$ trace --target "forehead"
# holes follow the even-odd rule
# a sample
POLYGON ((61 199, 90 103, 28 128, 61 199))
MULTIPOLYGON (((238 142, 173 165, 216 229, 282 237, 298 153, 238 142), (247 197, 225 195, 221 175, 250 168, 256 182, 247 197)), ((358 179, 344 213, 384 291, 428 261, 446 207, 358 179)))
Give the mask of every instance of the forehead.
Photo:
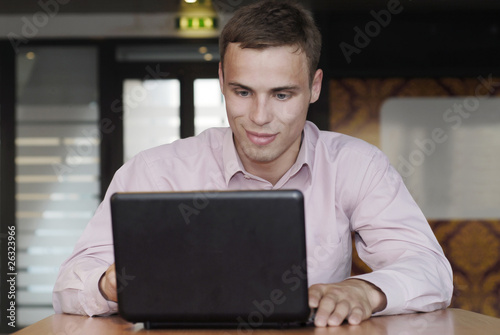
POLYGON ((261 75, 268 79, 272 76, 308 76, 307 58, 305 52, 296 46, 284 46, 260 48, 259 49, 251 48, 241 48, 237 43, 230 43, 225 54, 223 68, 224 72, 229 75, 244 76, 261 75))

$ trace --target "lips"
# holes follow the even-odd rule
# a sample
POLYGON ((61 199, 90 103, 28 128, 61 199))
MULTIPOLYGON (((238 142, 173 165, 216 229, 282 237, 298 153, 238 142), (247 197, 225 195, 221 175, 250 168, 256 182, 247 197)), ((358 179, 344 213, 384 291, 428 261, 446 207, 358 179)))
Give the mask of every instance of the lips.
POLYGON ((254 144, 257 145, 262 146, 267 145, 274 141, 277 136, 277 134, 269 134, 246 131, 248 139, 254 144))

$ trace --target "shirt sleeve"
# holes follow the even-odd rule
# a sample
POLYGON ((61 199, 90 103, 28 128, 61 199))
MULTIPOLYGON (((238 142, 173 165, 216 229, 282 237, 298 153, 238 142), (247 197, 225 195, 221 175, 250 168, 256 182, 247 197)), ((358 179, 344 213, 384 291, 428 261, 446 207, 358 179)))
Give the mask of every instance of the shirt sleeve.
POLYGON ((387 298, 387 307, 376 315, 380 315, 430 311, 445 308, 450 304, 453 290, 453 280, 452 269, 441 248, 424 215, 408 191, 401 177, 389 163, 387 157, 380 152, 376 152, 367 168, 362 181, 357 201, 351 216, 351 228, 355 233, 355 244, 359 256, 373 271, 369 273, 353 277, 371 282, 382 290, 387 298))
POLYGON ((111 183, 102 202, 91 219, 77 243, 72 254, 61 266, 53 291, 53 306, 56 313, 65 313, 95 316, 103 316, 113 314, 119 310, 116 303, 106 300, 99 291, 98 283, 101 277, 110 265, 114 263, 114 252, 111 221, 110 198, 115 192, 132 191, 159 190, 149 172, 147 164, 142 158, 138 157, 118 170, 111 183))
POLYGON ((108 315, 117 312, 117 307, 115 303, 107 301, 100 293, 98 286, 99 280, 106 270, 114 261, 113 248, 111 234, 111 226, 108 218, 109 214, 109 210, 108 197, 101 204, 94 216, 87 226, 83 234, 78 241, 73 253, 60 267, 59 274, 53 290, 53 306, 56 313, 62 313, 79 314, 92 316, 97 315, 108 315))

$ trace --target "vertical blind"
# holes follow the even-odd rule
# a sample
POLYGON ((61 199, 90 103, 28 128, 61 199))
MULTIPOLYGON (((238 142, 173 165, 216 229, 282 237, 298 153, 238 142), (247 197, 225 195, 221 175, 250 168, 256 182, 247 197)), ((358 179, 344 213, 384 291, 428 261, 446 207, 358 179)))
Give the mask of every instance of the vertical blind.
POLYGON ((18 242, 17 258, 18 262, 17 292, 18 326, 26 326, 54 313, 52 306, 52 291, 59 267, 72 251, 76 242, 99 203, 99 141, 97 98, 97 51, 92 47, 24 47, 17 56, 17 93, 16 122, 17 126, 16 145, 16 218, 18 242))

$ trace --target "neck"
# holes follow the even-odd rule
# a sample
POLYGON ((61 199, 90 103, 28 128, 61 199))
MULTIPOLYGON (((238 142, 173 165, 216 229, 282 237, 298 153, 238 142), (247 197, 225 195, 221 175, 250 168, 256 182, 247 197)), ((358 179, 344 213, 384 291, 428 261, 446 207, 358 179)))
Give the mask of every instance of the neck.
POLYGON ((296 161, 301 147, 303 134, 300 139, 295 143, 286 151, 282 155, 271 161, 267 162, 257 161, 249 159, 249 158, 237 148, 238 154, 246 171, 252 174, 268 181, 273 185, 276 185, 277 183, 283 176, 293 165, 296 161))
POLYGON ((276 185, 277 183, 293 164, 293 163, 288 166, 279 166, 274 162, 265 163, 259 162, 254 162, 251 164, 244 164, 245 168, 248 172, 252 174, 268 181, 273 185, 276 185))

